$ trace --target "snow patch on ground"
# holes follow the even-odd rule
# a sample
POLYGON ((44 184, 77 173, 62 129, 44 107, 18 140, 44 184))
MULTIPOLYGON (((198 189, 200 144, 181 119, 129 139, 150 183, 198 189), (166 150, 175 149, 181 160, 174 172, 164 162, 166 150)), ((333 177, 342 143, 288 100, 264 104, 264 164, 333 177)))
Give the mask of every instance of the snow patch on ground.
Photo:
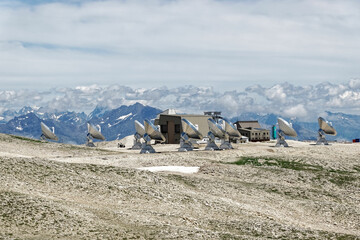
POLYGON ((194 167, 176 166, 157 166, 153 167, 146 167, 138 168, 136 169, 143 170, 154 172, 161 172, 165 171, 170 172, 176 172, 189 174, 196 173, 199 171, 199 167, 194 167))

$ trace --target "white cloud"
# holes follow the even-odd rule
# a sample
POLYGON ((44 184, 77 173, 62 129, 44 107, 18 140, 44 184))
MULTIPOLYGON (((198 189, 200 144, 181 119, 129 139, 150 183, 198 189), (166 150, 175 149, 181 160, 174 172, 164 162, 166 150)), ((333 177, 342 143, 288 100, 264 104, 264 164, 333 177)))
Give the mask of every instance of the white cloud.
POLYGON ((285 103, 287 95, 286 94, 284 91, 283 87, 280 85, 276 85, 270 88, 271 89, 266 89, 264 93, 265 93, 265 95, 269 101, 279 101, 281 103, 285 103))
POLYGON ((210 84, 224 90, 230 90, 255 83, 267 86, 284 81, 300 82, 307 85, 325 81, 340 82, 344 79, 359 77, 357 64, 360 59, 360 14, 357 10, 360 6, 360 2, 355 0, 284 1, 270 0, 248 1, 185 0, 165 1, 160 0, 140 1, 107 1, 76 1, 76 5, 65 1, 32 5, 16 1, 0 2, 0 82, 7 88, 22 86, 31 88, 35 86, 52 87, 74 87, 78 85, 107 84, 129 85, 135 88, 167 85, 171 87, 177 87, 183 84, 190 84, 200 86, 210 84))
POLYGON ((138 102, 162 109, 174 108, 183 113, 200 113, 213 110, 222 112, 224 116, 231 117, 246 112, 254 112, 262 114, 271 113, 291 118, 295 117, 304 120, 312 120, 326 111, 339 112, 358 114, 360 109, 360 88, 353 88, 359 80, 352 80, 346 83, 337 84, 323 83, 316 85, 298 86, 287 83, 279 84, 269 87, 263 87, 259 85, 249 87, 244 91, 220 91, 214 88, 189 86, 174 88, 161 87, 157 88, 134 88, 118 85, 102 86, 98 85, 80 86, 73 88, 57 88, 46 91, 32 91, 28 90, 12 91, 0 91, 1 112, 11 109, 16 111, 24 106, 40 106, 59 111, 70 110, 90 112, 98 105, 107 107, 111 109, 124 105, 129 105, 138 102))
POLYGON ((299 105, 289 107, 284 109, 283 114, 284 116, 294 118, 294 117, 299 118, 304 118, 308 117, 308 113, 303 104, 297 104, 299 105))

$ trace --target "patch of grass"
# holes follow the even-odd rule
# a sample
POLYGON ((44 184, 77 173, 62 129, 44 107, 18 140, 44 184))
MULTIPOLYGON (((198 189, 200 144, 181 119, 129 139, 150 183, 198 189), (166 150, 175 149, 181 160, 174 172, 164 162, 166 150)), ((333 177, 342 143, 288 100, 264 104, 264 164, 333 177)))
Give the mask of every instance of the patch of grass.
POLYGON ((13 138, 19 139, 25 141, 40 143, 44 143, 42 141, 35 139, 33 139, 25 137, 13 135, 9 135, 13 138))
POLYGON ((356 165, 352 168, 358 172, 360 172, 360 166, 358 165, 356 165))
POLYGON ((317 165, 313 165, 304 163, 297 161, 289 161, 282 159, 275 158, 269 157, 241 157, 238 161, 232 162, 229 164, 242 165, 264 166, 276 166, 281 168, 290 169, 298 171, 322 171, 324 167, 317 165))
MULTIPOLYGON (((284 169, 289 169, 297 171, 306 171, 314 173, 315 175, 312 179, 318 182, 328 181, 340 187, 357 184, 359 180, 358 172, 333 169, 326 169, 321 166, 304 163, 300 161, 290 161, 282 159, 270 157, 241 157, 238 161, 227 163, 230 164, 241 165, 264 166, 275 166, 284 169)), ((359 170, 355 165, 354 169, 359 172, 360 168, 359 170)), ((275 192, 278 190, 274 189, 270 190, 275 192)))
POLYGON ((334 184, 339 185, 337 186, 342 186, 350 184, 358 180, 358 177, 354 176, 350 174, 337 174, 332 176, 331 176, 329 180, 331 182, 334 184))

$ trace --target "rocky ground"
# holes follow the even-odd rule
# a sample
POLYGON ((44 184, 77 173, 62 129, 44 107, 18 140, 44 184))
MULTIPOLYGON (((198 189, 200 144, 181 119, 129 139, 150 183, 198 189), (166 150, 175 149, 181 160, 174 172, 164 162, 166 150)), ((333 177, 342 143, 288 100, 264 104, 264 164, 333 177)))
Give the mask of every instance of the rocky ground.
POLYGON ((159 145, 154 148, 160 153, 140 155, 137 151, 117 148, 117 142, 102 143, 95 148, 44 142, 0 134, 0 239, 270 239, 360 239, 360 144, 345 144, 335 143, 330 146, 315 146, 310 143, 289 141, 291 148, 273 148, 274 142, 238 144, 234 150, 210 152, 202 150, 182 153, 176 151, 177 145, 159 145), (152 172, 137 169, 150 166, 183 166, 200 167, 199 172, 191 174, 175 172, 152 172))

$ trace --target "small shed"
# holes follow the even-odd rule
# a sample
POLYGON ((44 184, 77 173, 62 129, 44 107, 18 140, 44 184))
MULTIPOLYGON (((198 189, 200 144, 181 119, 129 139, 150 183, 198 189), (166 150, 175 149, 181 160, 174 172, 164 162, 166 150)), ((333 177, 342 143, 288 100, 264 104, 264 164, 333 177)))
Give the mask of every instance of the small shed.
POLYGON ((207 121, 211 116, 202 115, 184 114, 160 114, 156 120, 155 118, 155 125, 159 125, 161 133, 165 136, 167 144, 180 144, 180 137, 182 130, 183 132, 182 125, 182 118, 184 118, 191 122, 204 137, 208 135, 209 129, 207 121))
POLYGON ((251 141, 253 142, 260 141, 269 141, 270 139, 270 130, 269 130, 262 128, 258 121, 238 121, 235 123, 237 128, 242 135, 248 137, 250 142, 251 141))

